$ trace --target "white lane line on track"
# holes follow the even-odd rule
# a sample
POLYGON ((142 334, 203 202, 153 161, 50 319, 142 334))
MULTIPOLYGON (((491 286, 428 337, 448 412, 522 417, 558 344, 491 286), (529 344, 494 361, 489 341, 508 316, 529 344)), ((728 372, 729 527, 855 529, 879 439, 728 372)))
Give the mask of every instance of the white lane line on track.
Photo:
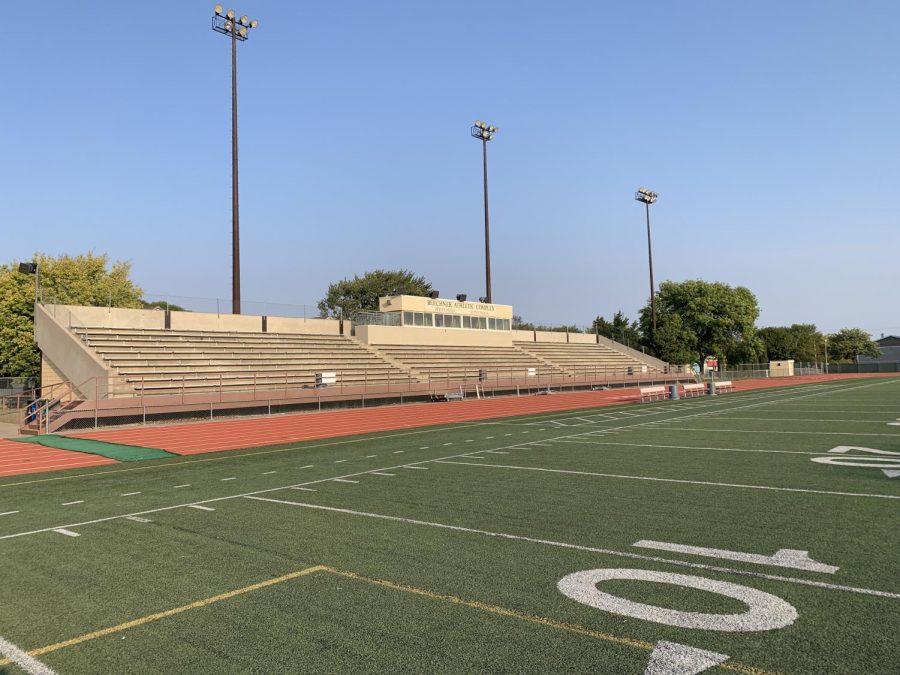
POLYGON ((190 504, 185 506, 187 506, 187 508, 191 508, 204 511, 215 511, 215 509, 214 508, 205 506, 201 504, 190 504))
POLYGON ((84 500, 76 500, 78 501, 74 501, 63 503, 62 502, 61 506, 67 506, 80 504, 84 503, 84 500))
POLYGON ((491 531, 375 513, 350 510, 342 508, 255 496, 248 496, 244 498, 257 501, 294 506, 310 509, 378 519, 498 538, 539 544, 588 552, 692 568, 767 579, 836 590, 846 591, 887 598, 900 599, 900 593, 834 584, 800 578, 775 575, 754 571, 734 569, 720 566, 686 561, 611 549, 600 548, 491 531))
MULTIPOLYGON (((209 458, 163 463, 147 467, 131 468, 101 471, 74 476, 54 477, 0 484, 0 489, 30 484, 124 473, 189 464, 223 461, 268 454, 289 452, 300 449, 304 450, 366 442, 371 439, 354 439, 328 440, 326 442, 309 444, 305 442, 299 445, 271 450, 226 453, 209 458)), ((850 390, 892 383, 888 380, 883 380, 871 384, 859 385, 796 385, 780 388, 776 390, 768 389, 755 392, 739 392, 741 401, 756 400, 764 396, 770 399, 777 399, 755 405, 780 404, 823 394, 841 393, 850 390), (784 397, 801 392, 814 391, 812 394, 803 394, 786 399, 784 397)), ((679 406, 685 408, 711 407, 728 404, 727 396, 723 401, 711 401, 700 399, 682 401, 679 406)), ((432 433, 447 430, 442 426, 379 436, 379 440, 432 433)), ((453 423, 454 428, 478 427, 488 425, 509 425, 513 422, 476 421, 468 423, 453 423)), ((561 416, 572 413, 568 411, 529 415, 529 418, 561 416)), ((659 413, 679 412, 675 407, 667 406, 659 413)), ((739 406, 728 408, 723 412, 752 406, 739 406)), ((709 411, 697 415, 713 414, 719 411, 709 411)), ((895 408, 895 406, 879 406, 875 404, 871 407, 888 407, 895 408)), ((615 405, 627 405, 628 401, 615 405)), ((806 401, 800 401, 799 405, 804 405, 806 401)), ((419 449, 429 449, 428 445, 419 449)), ((869 404, 853 404, 865 406, 869 404)))
POLYGON ((4 638, 0 637, 0 653, 23 670, 30 675, 56 675, 55 671, 22 650, 15 645, 4 638))
POLYGON ((56 528, 52 531, 69 537, 79 537, 80 534, 64 528, 56 528))
POLYGON ((509 465, 500 465, 471 463, 453 460, 435 460, 440 464, 474 466, 485 468, 493 468, 511 470, 518 470, 599 477, 632 480, 664 482, 722 487, 804 493, 837 496, 891 499, 900 499, 900 495, 890 495, 867 493, 855 493, 784 487, 714 482, 644 476, 613 474, 583 471, 509 465))
MULTIPOLYGON (((0 541, 10 539, 50 532, 60 527, 74 527, 95 524, 119 519, 131 515, 143 515, 194 506, 194 503, 180 503, 131 513, 120 514, 59 526, 53 526, 32 530, 0 535, 0 541)), ((331 478, 321 478, 298 484, 283 485, 256 491, 223 496, 205 500, 201 503, 211 503, 294 488, 300 485, 308 485, 327 482, 331 478)), ((886 380, 870 384, 847 386, 835 386, 826 391, 817 391, 813 393, 802 393, 788 400, 798 400, 826 394, 841 393, 880 385, 891 382, 886 380)), ((415 464, 426 464, 463 457, 471 453, 462 453, 453 455, 415 462, 415 464)), ((732 410, 771 404, 774 401, 763 401, 737 406, 731 406, 732 410)), ((549 439, 553 440, 593 435, 597 431, 569 434, 549 439)), ((427 470, 427 467, 407 465, 393 465, 380 468, 386 470, 405 468, 413 468, 427 470)), ((625 429, 640 428, 642 423, 634 422, 616 427, 612 429, 625 429)), ((346 477, 364 475, 366 470, 341 476, 346 477)), ((517 447, 507 445, 496 449, 511 449, 517 447)), ((339 443, 327 443, 314 447, 331 446, 339 443)), ((789 393, 797 393, 797 388, 790 388, 789 393)), ((687 417, 693 417, 704 413, 692 413, 687 417)), ((315 465, 307 465, 300 468, 310 468, 315 465)), ((747 400, 747 397, 742 397, 738 400, 747 400)), ((241 457, 247 455, 235 455, 241 457)))

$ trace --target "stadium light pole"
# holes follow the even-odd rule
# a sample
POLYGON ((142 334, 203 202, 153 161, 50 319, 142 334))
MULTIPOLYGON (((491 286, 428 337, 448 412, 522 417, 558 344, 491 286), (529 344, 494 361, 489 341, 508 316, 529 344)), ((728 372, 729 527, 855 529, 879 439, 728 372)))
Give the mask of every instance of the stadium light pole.
POLYGON ((244 42, 248 39, 250 29, 258 27, 258 20, 250 20, 245 14, 238 19, 233 9, 224 10, 220 3, 214 6, 214 14, 212 18, 212 30, 231 37, 232 103, 232 288, 233 314, 241 314, 240 267, 239 225, 238 174, 237 104, 236 46, 238 41, 244 42))
POLYGON ((35 274, 35 287, 34 302, 36 306, 39 300, 40 282, 40 267, 39 262, 35 261, 36 262, 27 262, 19 263, 18 270, 20 273, 27 274, 35 274))
POLYGON ((652 251, 650 219, 650 205, 657 201, 658 194, 646 188, 640 187, 635 194, 635 200, 644 203, 646 208, 646 217, 649 265, 651 312, 651 322, 653 337, 655 337, 656 329, 656 313, 655 288, 653 272, 652 251))
POLYGON ((485 242, 486 294, 483 301, 487 303, 492 303, 490 252, 489 223, 488 190, 487 156, 486 151, 487 142, 491 140, 498 130, 495 126, 490 125, 478 119, 471 128, 471 136, 482 141, 483 149, 483 178, 484 200, 485 242))

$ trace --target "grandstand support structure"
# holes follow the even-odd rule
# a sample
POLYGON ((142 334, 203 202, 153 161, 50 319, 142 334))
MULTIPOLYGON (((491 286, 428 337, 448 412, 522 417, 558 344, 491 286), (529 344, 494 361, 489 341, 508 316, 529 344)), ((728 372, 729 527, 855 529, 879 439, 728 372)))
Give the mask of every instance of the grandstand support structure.
POLYGON ((638 359, 641 354, 600 344, 594 335, 529 332, 530 341, 513 341, 516 331, 470 331, 396 326, 381 334, 403 344, 373 343, 343 334, 337 320, 253 316, 52 305, 39 305, 36 310, 35 338, 42 355, 42 387, 19 421, 25 434, 121 424, 140 424, 190 419, 211 419, 248 414, 264 415, 399 402, 457 400, 457 394, 490 398, 502 395, 526 395, 538 392, 618 387, 694 379, 689 374, 668 371, 664 363, 638 359), (438 344, 421 344, 424 339, 437 339, 438 344))

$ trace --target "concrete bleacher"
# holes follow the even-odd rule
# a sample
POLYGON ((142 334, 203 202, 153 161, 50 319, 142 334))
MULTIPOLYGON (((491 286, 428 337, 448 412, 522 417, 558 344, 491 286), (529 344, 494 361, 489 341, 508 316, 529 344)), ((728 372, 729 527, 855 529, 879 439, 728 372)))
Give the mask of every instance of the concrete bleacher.
POLYGON ((642 360, 602 344, 555 342, 517 342, 513 344, 518 348, 543 360, 554 364, 573 377, 593 377, 660 372, 659 368, 646 360, 642 360))
POLYGON ((486 382, 519 380, 526 381, 530 377, 562 376, 565 372, 557 366, 513 346, 459 345, 417 345, 377 344, 375 349, 394 361, 400 363, 421 380, 433 382, 446 381, 478 381, 480 371, 485 371, 486 382))
POLYGON ((229 331, 204 331, 76 326, 71 328, 72 332, 138 394, 163 394, 241 389, 266 389, 315 387, 317 372, 335 372, 337 385, 343 387, 361 387, 413 381, 409 373, 380 358, 354 341, 339 335, 287 334, 229 331))

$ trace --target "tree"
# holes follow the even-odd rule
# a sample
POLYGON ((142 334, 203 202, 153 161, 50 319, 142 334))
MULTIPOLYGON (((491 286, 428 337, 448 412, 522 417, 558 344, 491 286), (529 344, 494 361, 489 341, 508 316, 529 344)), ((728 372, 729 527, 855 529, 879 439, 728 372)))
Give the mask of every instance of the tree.
POLYGON ((407 270, 388 271, 379 269, 348 279, 344 279, 329 285, 326 295, 318 304, 320 316, 337 318, 342 315, 349 318, 358 311, 378 311, 378 297, 402 294, 406 295, 427 296, 433 291, 432 286, 425 278, 407 270))
POLYGON ((657 331, 653 336, 650 304, 641 309, 639 322, 640 332, 648 338, 647 342, 653 352, 661 358, 671 363, 684 363, 701 360, 706 355, 715 356, 724 362, 758 362, 764 355, 764 345, 757 334, 755 322, 759 314, 756 296, 746 287, 732 287, 724 283, 699 280, 690 280, 682 282, 665 281, 660 285, 656 300, 657 310, 657 331))
POLYGON ((845 360, 855 360, 858 355, 862 355, 876 358, 880 356, 881 352, 877 344, 872 341, 870 335, 862 329, 856 328, 844 328, 836 333, 828 336, 827 340, 829 355, 834 361, 845 360))
MULTIPOLYGON (((53 257, 37 253, 33 259, 39 263, 41 292, 44 302, 93 306, 140 307, 142 291, 129 279, 130 263, 116 261, 108 270, 108 257, 90 252, 84 255, 53 257)), ((19 273, 17 264, 0 265, 0 373, 7 376, 34 377, 40 373, 40 356, 34 346, 33 331, 34 276, 19 273)))
POLYGON ((190 311, 178 305, 169 303, 163 300, 151 301, 149 302, 142 299, 140 302, 143 309, 159 309, 171 311, 190 311))
POLYGON ((512 320, 512 330, 535 330, 535 326, 533 323, 525 322, 524 321, 521 315, 513 315, 512 320))
POLYGON ((764 345, 767 360, 779 360, 792 359, 802 362, 811 362, 818 361, 819 355, 823 354, 824 338, 814 324, 794 324, 789 327, 768 327, 760 329, 758 334, 764 345))
POLYGON ((607 321, 603 316, 597 316, 593 322, 592 327, 592 331, 608 338, 615 340, 628 346, 634 346, 642 344, 642 337, 639 331, 639 326, 637 321, 630 322, 620 309, 612 316, 612 321, 607 321))

